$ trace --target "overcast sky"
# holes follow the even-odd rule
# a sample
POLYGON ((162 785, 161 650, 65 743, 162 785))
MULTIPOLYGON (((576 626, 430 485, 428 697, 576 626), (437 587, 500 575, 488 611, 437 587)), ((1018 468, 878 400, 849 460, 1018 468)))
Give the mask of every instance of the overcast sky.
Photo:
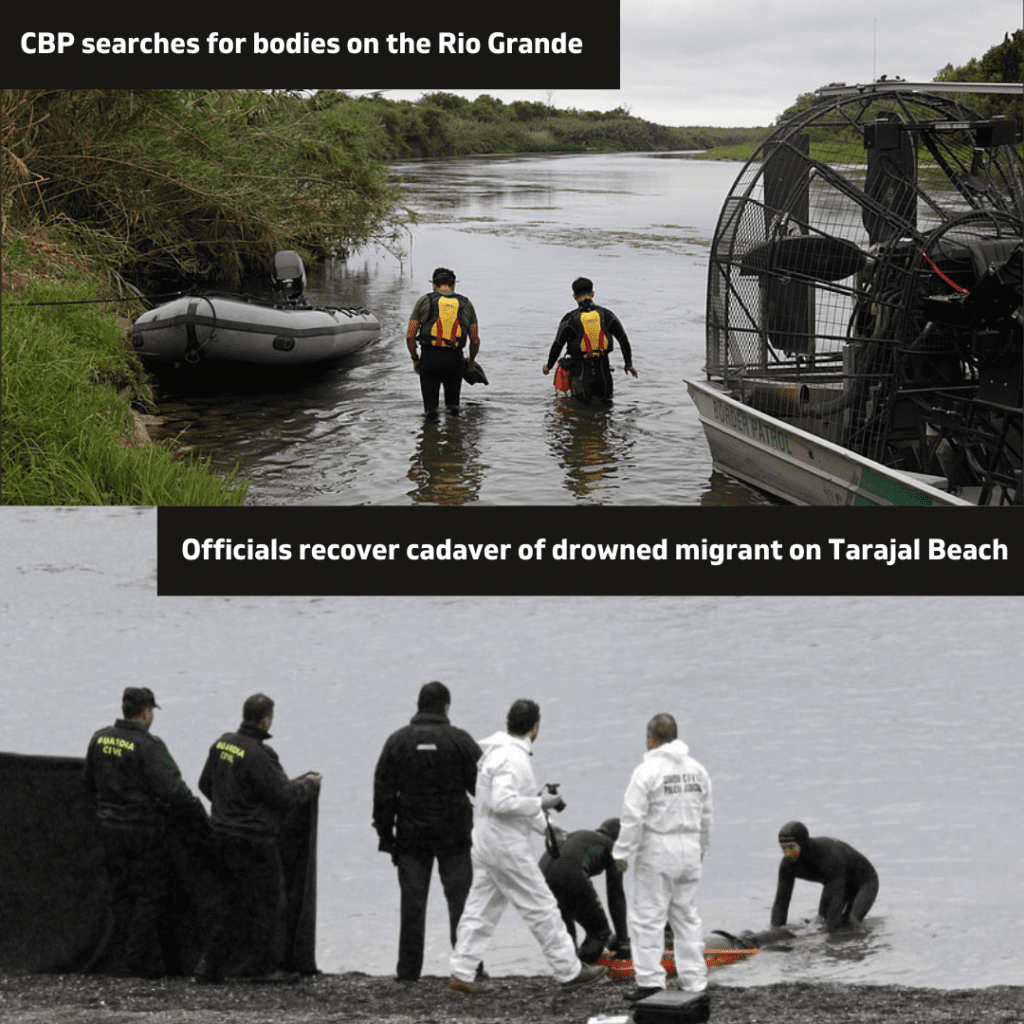
MULTIPOLYGON (((885 75, 929 82, 945 64, 962 65, 1002 41, 1004 34, 1022 28, 1022 0, 861 0, 621 0, 621 88, 617 90, 556 90, 550 100, 558 108, 609 110, 622 105, 639 118, 666 125, 752 126, 769 124, 799 95, 835 81, 853 84, 885 75)), ((542 82, 537 89, 454 91, 471 99, 486 91, 508 103, 517 99, 548 101, 542 82)), ((430 87, 421 90, 385 92, 389 98, 416 100, 430 87)), ((586 16, 596 18, 601 4, 594 4, 586 16)))

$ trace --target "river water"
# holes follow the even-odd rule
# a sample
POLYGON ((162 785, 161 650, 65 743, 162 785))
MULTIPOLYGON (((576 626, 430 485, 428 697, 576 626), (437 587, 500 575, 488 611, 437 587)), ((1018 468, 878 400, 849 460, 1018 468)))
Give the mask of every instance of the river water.
MULTIPOLYGON (((124 684, 150 684, 162 705, 155 725, 194 788, 210 741, 238 722, 243 697, 262 689, 278 701, 273 743, 290 775, 314 768, 324 773, 319 834, 318 963, 325 971, 393 972, 397 939, 399 890, 388 858, 379 854, 370 824, 373 766, 386 736, 410 718, 421 683, 442 678, 453 692, 452 720, 479 738, 502 726, 508 705, 520 695, 538 699, 544 716, 534 758, 538 782, 559 782, 568 805, 559 823, 571 831, 617 814, 630 771, 642 756, 644 723, 656 711, 674 712, 694 755, 708 767, 715 787, 716 826, 698 902, 707 930, 766 927, 778 858, 775 836, 781 823, 800 817, 813 833, 841 837, 863 851, 880 871, 881 889, 864 936, 829 943, 806 927, 791 953, 762 954, 712 974, 727 986, 822 980, 957 988, 1020 983, 1019 951, 1024 945, 1022 778, 1021 598, 638 598, 500 598, 157 598, 154 510, 44 509, 0 507, 0 563, 5 714, 0 718, 0 750, 81 757, 90 732, 115 718, 124 684), (567 615, 594 628, 569 633, 567 615)), ((487 961, 492 974, 545 972, 537 948, 513 912, 508 912, 487 961)), ((448 971, 443 902, 435 880, 428 925, 427 974, 448 971)), ((813 916, 820 888, 798 882, 790 919, 813 916)))
POLYGON ((381 338, 374 346, 311 376, 166 380, 159 395, 164 437, 178 437, 226 470, 237 463, 251 480, 250 504, 675 504, 747 504, 760 501, 745 488, 713 473, 702 429, 681 380, 702 370, 707 252, 719 211, 741 165, 695 161, 676 154, 629 153, 492 157, 397 164, 392 172, 405 183, 407 204, 419 219, 409 230, 403 259, 375 249, 313 269, 306 293, 315 304, 366 305, 382 322, 381 338), (463 387, 463 416, 426 422, 404 336, 413 306, 439 264, 456 270, 459 289, 473 301, 480 321, 481 360, 491 384, 463 387), (595 281, 596 301, 616 311, 630 336, 638 379, 623 374, 621 356, 612 354, 616 394, 612 407, 589 408, 559 396, 541 370, 561 315, 575 307, 570 284, 580 274, 595 281))

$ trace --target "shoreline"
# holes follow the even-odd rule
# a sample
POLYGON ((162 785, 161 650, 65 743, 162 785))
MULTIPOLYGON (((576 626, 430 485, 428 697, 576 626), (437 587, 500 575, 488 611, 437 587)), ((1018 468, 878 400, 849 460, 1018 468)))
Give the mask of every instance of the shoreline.
MULTIPOLYGON (((216 986, 197 985, 185 977, 150 980, 91 975, 0 974, 0 1018, 22 1024, 84 1024, 101 1020, 110 1024, 192 1024, 229 1020, 234 1024, 332 1024, 347 1021, 373 1021, 377 1024, 511 1024, 527 1020, 552 1024, 581 1024, 594 1016, 630 1016, 630 1005, 622 996, 632 988, 632 981, 605 981, 565 993, 550 977, 505 977, 488 980, 488 995, 464 996, 445 992, 446 978, 431 976, 411 985, 386 977, 351 972, 303 977, 297 984, 266 986, 235 979, 216 986)), ((711 1020, 719 1024, 873 1024, 883 1021, 910 1024, 998 1024, 1024 1024, 1024 986, 995 986, 978 989, 947 989, 795 982, 748 988, 715 985, 713 976, 710 986, 711 1020)))

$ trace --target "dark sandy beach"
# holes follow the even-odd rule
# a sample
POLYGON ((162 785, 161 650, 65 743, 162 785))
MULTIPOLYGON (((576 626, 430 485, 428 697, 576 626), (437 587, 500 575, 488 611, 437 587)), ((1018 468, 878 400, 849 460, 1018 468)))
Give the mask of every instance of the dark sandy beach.
MULTIPOLYGON (((633 982, 607 980, 570 993, 562 992, 550 978, 518 977, 491 979, 489 995, 469 997, 447 994, 444 978, 428 977, 415 984, 400 984, 389 978, 350 973, 338 975, 321 974, 287 986, 261 986, 241 981, 215 986, 198 986, 183 977, 152 981, 89 975, 11 975, 0 977, 0 1020, 29 1024, 173 1024, 197 1024, 210 1021, 237 1024, 318 1024, 322 1022, 373 1021, 377 1024, 511 1024, 522 1021, 583 1024, 592 1016, 629 1014, 629 1006, 623 998, 633 982)), ((974 1024, 1024 1024, 1024 987, 1008 986, 959 990, 832 984, 783 984, 752 988, 718 987, 711 983, 711 1021, 720 1024, 974 1024)))

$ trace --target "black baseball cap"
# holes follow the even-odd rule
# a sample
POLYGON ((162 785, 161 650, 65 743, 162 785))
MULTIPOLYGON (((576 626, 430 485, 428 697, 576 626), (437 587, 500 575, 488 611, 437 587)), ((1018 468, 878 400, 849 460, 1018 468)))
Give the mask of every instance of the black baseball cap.
POLYGON ((126 715, 130 710, 139 711, 149 708, 161 708, 156 702, 154 693, 150 688, 142 687, 126 687, 123 692, 122 699, 122 709, 126 715))

